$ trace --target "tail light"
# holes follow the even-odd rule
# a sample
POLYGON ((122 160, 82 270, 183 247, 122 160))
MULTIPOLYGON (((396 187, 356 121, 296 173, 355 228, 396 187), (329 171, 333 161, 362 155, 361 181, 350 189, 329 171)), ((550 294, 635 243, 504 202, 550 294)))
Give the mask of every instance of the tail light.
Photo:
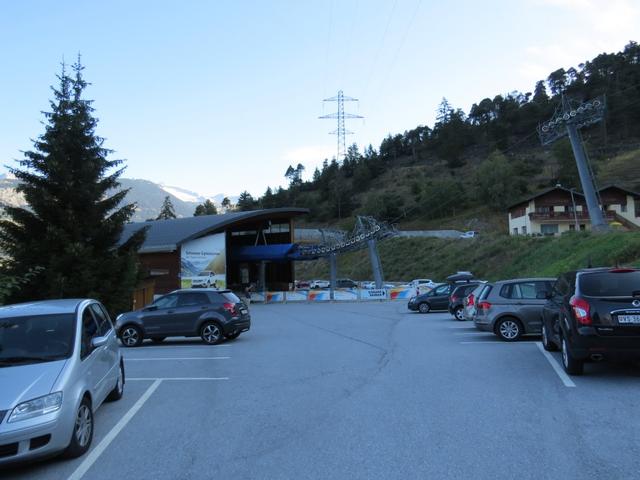
POLYGON ((478 308, 484 310, 489 310, 491 307, 491 303, 487 301, 482 301, 478 303, 478 308))
POLYGON ((456 296, 451 296, 450 301, 451 303, 455 303, 458 299, 458 297, 456 296))
POLYGON ((636 269, 630 268, 616 268, 610 270, 610 273, 628 273, 637 271, 636 269))
POLYGON ((474 295, 472 294, 470 294, 467 298, 467 305, 469 306, 473 306, 475 301, 474 299, 474 295))
POLYGON ((588 302, 580 297, 572 296, 569 303, 579 324, 586 325, 592 325, 592 320, 590 314, 590 306, 588 302))
POLYGON ((237 315, 236 307, 235 304, 226 302, 226 303, 223 304, 223 308, 227 311, 233 315, 237 315))

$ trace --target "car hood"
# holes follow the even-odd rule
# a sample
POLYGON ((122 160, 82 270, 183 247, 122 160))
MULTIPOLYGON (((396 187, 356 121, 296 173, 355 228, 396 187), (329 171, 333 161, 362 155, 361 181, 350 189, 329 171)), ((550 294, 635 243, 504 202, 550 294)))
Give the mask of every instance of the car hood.
POLYGON ((60 374, 67 360, 58 360, 58 361, 38 363, 0 368, 0 410, 9 409, 15 407, 18 403, 46 395, 50 393, 56 380, 60 374))

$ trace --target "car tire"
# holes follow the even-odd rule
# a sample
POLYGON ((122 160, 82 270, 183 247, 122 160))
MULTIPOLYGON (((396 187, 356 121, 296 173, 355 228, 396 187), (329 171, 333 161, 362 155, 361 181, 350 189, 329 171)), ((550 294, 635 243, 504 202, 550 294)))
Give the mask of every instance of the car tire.
POLYGON ((162 337, 152 337, 151 339, 153 343, 161 343, 168 337, 164 337, 164 336, 162 337))
POLYGON ((93 437, 94 424, 93 413, 90 400, 86 396, 80 404, 76 413, 75 421, 71 440, 63 455, 67 458, 76 458, 82 455, 88 451, 91 445, 93 437))
POLYGON ((562 361, 563 367, 566 372, 571 375, 582 375, 584 370, 584 361, 576 359, 572 354, 567 342, 564 337, 561 338, 562 348, 562 361))
POLYGON ((125 376, 124 369, 124 365, 120 363, 118 377, 116 385, 112 391, 107 396, 106 400, 111 402, 120 400, 122 398, 124 391, 125 376))
POLYGON ((495 330, 496 335, 503 340, 509 342, 513 342, 519 340, 522 335, 523 331, 522 325, 518 319, 511 317, 507 317, 500 320, 497 324, 495 330))
POLYGON ((120 330, 120 334, 119 336, 122 343, 125 347, 137 347, 141 345, 144 339, 143 334, 141 329, 135 325, 126 325, 120 330))
POLYGON ((419 304, 418 309, 419 312, 424 314, 429 313, 430 309, 430 305, 426 302, 424 302, 419 304))
POLYGON ((226 339, 229 340, 233 340, 239 337, 241 333, 242 332, 236 332, 226 335, 225 336, 226 339))
POLYGON ((454 316, 456 320, 461 321, 465 321, 464 311, 463 307, 457 307, 454 311, 454 316))
POLYGON ((215 345, 220 343, 224 338, 224 336, 221 328, 216 322, 208 321, 203 324, 200 329, 200 335, 204 343, 211 345, 215 345))
POLYGON ((542 342, 543 348, 547 351, 557 351, 558 349, 557 347, 549 337, 545 323, 543 320, 541 336, 542 334, 542 342))

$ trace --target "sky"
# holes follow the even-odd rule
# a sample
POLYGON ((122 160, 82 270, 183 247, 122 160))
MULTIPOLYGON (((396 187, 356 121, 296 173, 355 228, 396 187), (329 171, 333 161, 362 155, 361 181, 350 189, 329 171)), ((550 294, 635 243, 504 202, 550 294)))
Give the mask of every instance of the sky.
POLYGON ((80 0, 0 2, 0 39, 3 73, 0 77, 0 165, 14 166, 44 129, 42 111, 47 110, 61 61, 73 62, 80 52, 89 83, 85 97, 92 99, 100 122, 96 133, 107 139, 105 146, 115 150, 113 158, 126 159, 126 178, 141 178, 206 194, 236 195, 245 190, 258 197, 270 186, 286 185, 284 174, 288 165, 302 163, 306 169, 303 179, 310 178, 315 167, 336 154, 335 122, 317 117, 334 112, 337 104, 321 101, 342 91, 360 101, 345 103, 345 110, 366 118, 347 121, 348 143, 378 147, 385 135, 400 133, 420 125, 433 125, 436 109, 443 97, 467 113, 474 102, 513 91, 531 92, 536 82, 558 68, 575 66, 603 52, 619 52, 630 40, 639 41, 640 0, 448 0, 345 0, 291 1, 279 0, 85 1, 80 0))

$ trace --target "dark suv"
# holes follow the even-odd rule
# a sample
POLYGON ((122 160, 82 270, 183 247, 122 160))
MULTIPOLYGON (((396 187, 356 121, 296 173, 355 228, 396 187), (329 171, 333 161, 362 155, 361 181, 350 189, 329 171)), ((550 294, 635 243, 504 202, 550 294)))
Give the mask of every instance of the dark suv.
POLYGON ((466 319, 464 315, 464 307, 463 300, 481 283, 478 282, 474 283, 459 284, 452 292, 449 298, 449 305, 448 307, 449 311, 457 321, 465 321, 466 319))
POLYGON ((613 358, 640 359, 640 270, 623 268, 598 268, 566 273, 560 276, 554 286, 543 311, 542 342, 545 349, 551 351, 561 349, 563 367, 569 374, 578 375, 582 374, 585 361, 613 358))
POLYGON ((438 285, 431 290, 429 292, 412 297, 408 303, 408 309, 414 311, 418 311, 421 313, 428 313, 434 310, 447 310, 449 303, 449 296, 455 285, 448 283, 438 285))
POLYGON ((123 345, 127 347, 139 346, 146 337, 156 342, 160 342, 169 336, 201 337, 204 342, 211 345, 219 343, 224 339, 236 339, 241 333, 250 330, 250 315, 244 303, 231 291, 198 288, 178 290, 158 298, 151 304, 139 310, 119 315, 116 321, 116 330, 123 345))

